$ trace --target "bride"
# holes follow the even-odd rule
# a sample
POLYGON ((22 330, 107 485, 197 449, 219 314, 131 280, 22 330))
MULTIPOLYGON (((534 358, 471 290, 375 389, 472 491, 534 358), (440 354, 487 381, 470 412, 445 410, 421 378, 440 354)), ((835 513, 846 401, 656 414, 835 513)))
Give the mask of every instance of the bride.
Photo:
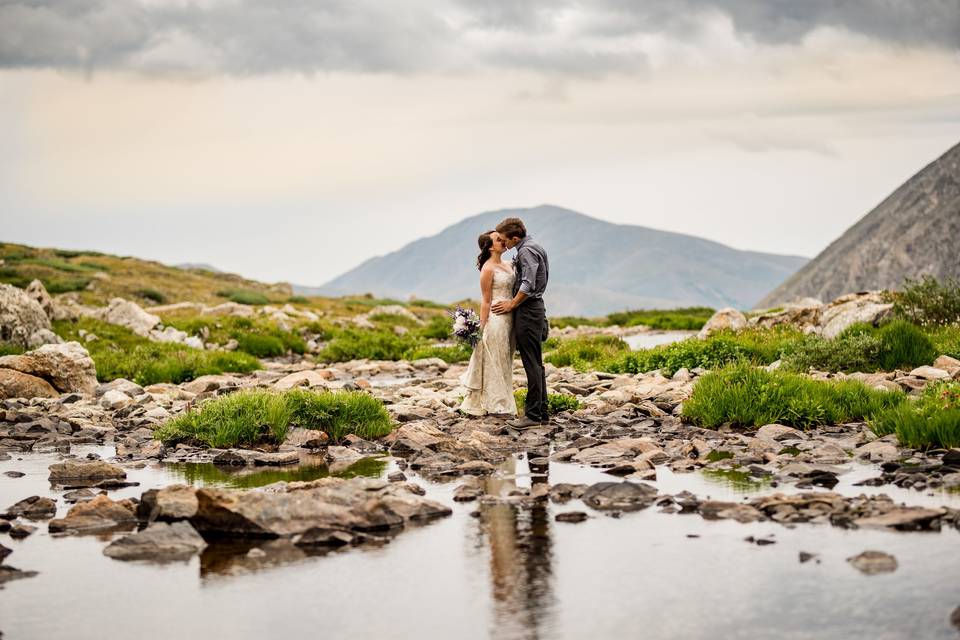
POLYGON ((517 408, 514 396, 512 379, 513 363, 512 314, 491 314, 491 305, 497 300, 512 300, 515 275, 512 263, 502 261, 501 256, 507 249, 504 239, 495 230, 480 234, 478 241, 480 252, 477 264, 480 271, 480 285, 482 296, 480 315, 482 336, 472 354, 467 371, 459 380, 468 389, 460 408, 464 413, 477 416, 492 414, 516 416, 517 408))

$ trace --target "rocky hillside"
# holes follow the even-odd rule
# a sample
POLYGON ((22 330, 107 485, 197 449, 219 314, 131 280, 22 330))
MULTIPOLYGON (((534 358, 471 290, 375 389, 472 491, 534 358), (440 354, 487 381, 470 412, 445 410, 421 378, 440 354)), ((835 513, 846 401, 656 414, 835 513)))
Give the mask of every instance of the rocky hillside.
POLYGON ((270 285, 246 279, 236 275, 203 268, 179 268, 131 257, 120 257, 95 252, 40 248, 8 243, 0 243, 0 282, 24 288, 34 279, 39 279, 51 294, 75 292, 83 304, 105 305, 113 297, 136 300, 145 305, 184 301, 216 303, 238 296, 254 294, 260 296, 259 302, 283 302, 293 294, 286 283, 270 285))
POLYGON ((523 217, 531 234, 549 250, 551 261, 551 281, 547 310, 554 315, 599 315, 628 308, 659 308, 698 306, 746 308, 805 263, 805 258, 737 250, 709 240, 632 225, 612 224, 569 210, 547 205, 529 209, 513 209, 487 212, 465 219, 434 236, 414 241, 396 252, 369 260, 318 289, 298 288, 298 292, 326 295, 342 295, 368 292, 402 299, 412 295, 444 303, 478 296, 477 272, 473 267, 477 252, 476 237, 507 216, 523 217))
POLYGON ((769 307, 804 297, 814 297, 827 301, 847 292, 898 288, 905 279, 929 275, 939 278, 960 276, 960 143, 913 176, 821 253, 763 299, 758 306, 769 307))

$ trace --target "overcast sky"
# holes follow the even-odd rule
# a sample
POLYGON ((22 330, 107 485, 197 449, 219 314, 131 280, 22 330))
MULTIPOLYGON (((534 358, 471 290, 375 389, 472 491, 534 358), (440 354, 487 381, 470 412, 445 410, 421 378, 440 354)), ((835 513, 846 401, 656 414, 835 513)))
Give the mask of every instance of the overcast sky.
POLYGON ((262 279, 319 285, 352 266, 483 210, 551 203, 607 220, 695 234, 740 248, 813 256, 917 170, 960 140, 960 0, 665 0, 661 1, 377 0, 0 0, 0 240, 69 248, 87 248, 178 263, 202 262, 262 279))

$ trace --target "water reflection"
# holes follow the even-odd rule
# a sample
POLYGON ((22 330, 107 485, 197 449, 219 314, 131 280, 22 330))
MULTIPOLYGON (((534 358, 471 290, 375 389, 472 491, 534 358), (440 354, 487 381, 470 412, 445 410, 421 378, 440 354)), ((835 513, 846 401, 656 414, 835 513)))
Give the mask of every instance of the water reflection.
MULTIPOLYGON (((501 502, 480 505, 480 542, 489 546, 491 587, 495 613, 495 623, 492 630, 493 637, 536 639, 550 634, 543 629, 556 599, 553 590, 553 542, 547 501, 520 504, 501 502)), ((487 495, 506 496, 517 489, 518 460, 512 458, 500 468, 505 475, 488 477, 484 482, 487 495)), ((532 485, 548 484, 548 462, 542 465, 530 465, 532 485)))
POLYGON ((732 468, 730 469, 706 469, 702 470, 703 477, 710 481, 723 485, 737 493, 752 493, 760 490, 770 485, 770 477, 756 477, 743 470, 732 468))
POLYGON ((255 467, 228 467, 215 465, 211 463, 171 463, 164 466, 186 484, 246 489, 263 486, 277 482, 309 481, 331 476, 345 478, 361 476, 377 478, 382 476, 389 463, 388 459, 379 457, 364 458, 344 469, 331 472, 321 456, 310 459, 304 459, 301 464, 290 467, 259 468, 255 467))

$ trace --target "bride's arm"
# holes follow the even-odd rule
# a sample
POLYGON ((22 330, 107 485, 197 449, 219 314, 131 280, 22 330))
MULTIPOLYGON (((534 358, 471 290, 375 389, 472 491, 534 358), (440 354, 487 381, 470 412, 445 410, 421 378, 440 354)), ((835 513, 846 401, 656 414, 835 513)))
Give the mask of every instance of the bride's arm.
POLYGON ((493 280, 494 275, 492 269, 482 269, 480 279, 480 285, 482 297, 480 315, 481 328, 486 326, 491 310, 493 280))

